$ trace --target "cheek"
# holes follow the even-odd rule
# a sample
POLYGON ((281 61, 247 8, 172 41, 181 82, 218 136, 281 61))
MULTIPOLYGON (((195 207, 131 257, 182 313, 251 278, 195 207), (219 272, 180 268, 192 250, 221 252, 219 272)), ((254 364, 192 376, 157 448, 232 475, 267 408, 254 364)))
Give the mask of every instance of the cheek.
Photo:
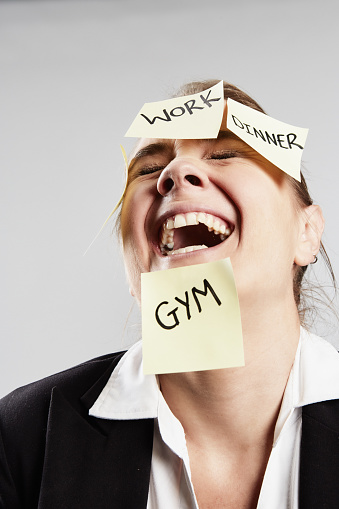
POLYGON ((141 223, 143 214, 144 204, 145 203, 139 189, 135 186, 130 185, 127 191, 122 205, 121 214, 121 229, 123 245, 127 244, 127 241, 134 237, 140 227, 139 223, 141 223))
POLYGON ((134 288, 139 288, 140 282, 140 273, 148 271, 149 261, 149 252, 147 243, 147 239, 145 231, 145 221, 149 208, 151 204, 148 193, 136 186, 130 187, 126 193, 122 207, 121 216, 121 232, 124 258, 125 266, 129 281, 131 286, 134 291, 139 292, 134 288))
POLYGON ((126 275, 127 277, 131 295, 139 300, 140 290, 140 274, 143 270, 143 269, 139 254, 141 251, 137 237, 138 226, 133 218, 135 218, 137 214, 133 201, 125 197, 121 215, 121 231, 123 254, 126 275))
POLYGON ((288 275, 288 271, 293 265, 295 247, 297 236, 297 220, 294 203, 289 191, 284 184, 280 185, 273 180, 263 175, 264 178, 256 179, 249 175, 247 182, 243 185, 239 202, 239 209, 241 218, 240 235, 240 252, 243 265, 249 264, 252 270, 267 274, 272 271, 273 275, 277 267, 284 272, 285 276, 288 275))

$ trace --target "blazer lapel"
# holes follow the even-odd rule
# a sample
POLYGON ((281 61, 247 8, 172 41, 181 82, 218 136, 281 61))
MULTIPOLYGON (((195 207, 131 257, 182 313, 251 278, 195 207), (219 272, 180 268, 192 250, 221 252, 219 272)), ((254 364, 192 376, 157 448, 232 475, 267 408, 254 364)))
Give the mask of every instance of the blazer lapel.
MULTIPOLYGON (((69 402, 58 388, 53 388, 46 437, 46 449, 38 509, 78 509, 146 508, 149 484, 153 438, 153 419, 118 421, 99 419, 89 416, 87 409, 83 414, 69 402)), ((82 399, 85 404, 91 406, 93 397, 99 394, 105 384, 100 380, 82 399)), ((102 378, 107 381, 107 373, 102 378)))
POLYGON ((302 420, 302 433, 300 455, 300 478, 299 501, 299 509, 338 509, 339 505, 339 481, 338 477, 339 469, 339 400, 333 400, 331 401, 321 402, 303 407, 302 420))

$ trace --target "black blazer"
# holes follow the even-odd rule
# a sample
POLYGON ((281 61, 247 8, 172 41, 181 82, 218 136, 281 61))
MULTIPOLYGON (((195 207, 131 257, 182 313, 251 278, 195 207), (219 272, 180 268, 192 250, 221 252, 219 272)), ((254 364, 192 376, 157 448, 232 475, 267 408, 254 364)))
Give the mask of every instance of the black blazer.
MULTIPOLYGON (((146 509, 151 465, 153 434, 153 419, 122 421, 99 419, 88 415, 88 411, 98 397, 123 353, 98 358, 14 391, 0 401, 0 509, 146 509)), ((339 400, 310 405, 303 408, 300 478, 300 509, 339 509, 339 400)))

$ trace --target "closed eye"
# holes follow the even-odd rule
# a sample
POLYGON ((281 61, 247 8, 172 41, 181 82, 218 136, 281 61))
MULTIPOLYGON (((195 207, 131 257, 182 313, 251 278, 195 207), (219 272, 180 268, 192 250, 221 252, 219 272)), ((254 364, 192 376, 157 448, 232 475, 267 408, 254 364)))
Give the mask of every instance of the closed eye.
POLYGON ((137 177, 147 175, 161 171, 166 167, 164 166, 154 165, 152 166, 148 166, 140 168, 137 172, 137 177))
POLYGON ((239 157, 239 153, 237 151, 233 150, 223 150, 221 151, 217 151, 207 155, 206 158, 206 159, 211 160, 219 160, 232 158, 237 157, 239 157))

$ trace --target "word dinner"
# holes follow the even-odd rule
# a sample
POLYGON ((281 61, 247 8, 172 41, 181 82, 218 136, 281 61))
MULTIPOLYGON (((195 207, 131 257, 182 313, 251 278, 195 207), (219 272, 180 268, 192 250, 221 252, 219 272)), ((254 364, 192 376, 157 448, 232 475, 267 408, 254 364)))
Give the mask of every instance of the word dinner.
POLYGON ((235 126, 240 129, 245 131, 245 133, 255 137, 269 144, 274 144, 274 145, 284 149, 291 149, 295 146, 302 150, 304 149, 300 144, 296 143, 297 135, 293 133, 283 134, 275 134, 273 133, 269 134, 265 129, 264 133, 260 130, 242 121, 234 115, 232 113, 232 119, 235 126))

